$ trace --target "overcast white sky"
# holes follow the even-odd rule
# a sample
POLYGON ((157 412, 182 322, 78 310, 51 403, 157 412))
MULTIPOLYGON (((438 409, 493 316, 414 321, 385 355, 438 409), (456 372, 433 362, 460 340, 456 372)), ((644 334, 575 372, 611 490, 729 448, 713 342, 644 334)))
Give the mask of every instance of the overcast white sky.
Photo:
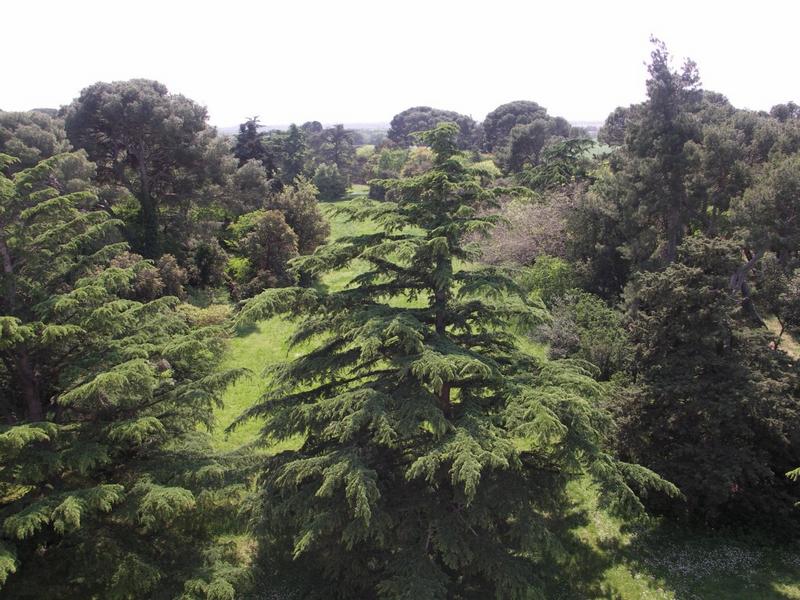
POLYGON ((665 40, 678 65, 686 55, 698 63, 704 87, 724 93, 736 106, 760 109, 800 97, 798 33, 800 1, 648 1, 494 0, 481 2, 441 0, 292 0, 279 2, 140 0, 134 2, 71 0, 12 0, 4 2, 0 32, 5 57, 0 75, 0 109, 9 110, 61 106, 93 82, 145 77, 160 80, 170 88, 208 106, 211 123, 227 127, 257 113, 265 123, 278 124, 316 119, 325 122, 388 122, 395 113, 414 105, 430 105, 469 114, 479 120, 500 103, 528 98, 571 120, 602 120, 614 107, 642 100, 651 33, 665 40))

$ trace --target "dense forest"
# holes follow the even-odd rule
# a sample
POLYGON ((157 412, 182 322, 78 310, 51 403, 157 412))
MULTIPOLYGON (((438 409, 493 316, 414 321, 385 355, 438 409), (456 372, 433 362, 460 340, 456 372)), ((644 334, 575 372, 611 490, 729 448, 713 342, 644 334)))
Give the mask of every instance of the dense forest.
POLYGON ((353 130, 313 121, 269 131, 254 115, 229 136, 210 126, 205 107, 154 80, 94 82, 61 108, 0 113, 0 595, 10 599, 269 599, 800 598, 800 165, 800 106, 790 101, 763 112, 736 108, 720 93, 704 89, 693 61, 676 67, 663 43, 653 40, 644 102, 614 109, 596 135, 528 99, 501 104, 480 122, 453 111, 417 105, 394 116, 387 132, 353 130), (699 577, 670 553, 671 544, 696 557, 722 556, 732 564, 699 577))

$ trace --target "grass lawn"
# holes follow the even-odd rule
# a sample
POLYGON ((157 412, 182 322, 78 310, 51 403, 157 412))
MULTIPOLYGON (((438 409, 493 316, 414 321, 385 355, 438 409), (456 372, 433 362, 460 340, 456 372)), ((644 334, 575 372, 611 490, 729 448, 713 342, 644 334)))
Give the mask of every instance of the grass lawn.
MULTIPOLYGON (((578 558, 572 566, 572 576, 580 582, 581 597, 623 600, 653 599, 688 600, 765 600, 800 599, 800 545, 778 545, 768 538, 744 535, 698 533, 664 523, 650 522, 631 526, 599 509, 595 489, 585 481, 571 485, 570 496, 574 501, 573 514, 576 525, 572 531, 583 544, 577 547, 578 558)), ((575 589, 571 590, 561 598, 574 598, 575 589)))
MULTIPOLYGON (((664 599, 697 600, 773 600, 800 599, 800 546, 777 545, 770 540, 743 536, 700 534, 656 523, 632 528, 598 508, 595 490, 588 483, 578 482, 571 487, 571 532, 576 542, 574 561, 563 568, 565 581, 562 589, 553 589, 550 597, 568 599, 595 598, 613 600, 664 599)), ((248 422, 229 435, 223 429, 259 398, 265 386, 261 373, 267 365, 292 357, 286 343, 293 326, 283 319, 275 318, 263 322, 254 330, 240 335, 231 341, 224 367, 246 367, 252 371, 252 376, 241 380, 227 390, 224 397, 225 405, 217 414, 219 426, 215 433, 215 443, 220 449, 231 450, 255 440, 260 423, 248 422)), ((369 223, 348 223, 342 215, 331 215, 332 238, 372 232, 375 228, 369 223)), ((357 264, 352 269, 327 276, 322 283, 333 289, 340 289, 358 272, 357 264)), ((300 440, 289 440, 262 451, 275 453, 297 445, 300 440)), ((367 195, 367 186, 354 186, 350 197, 367 195)), ((544 352, 540 347, 525 340, 526 349, 534 353, 544 352)), ((324 209, 329 211, 351 200, 325 203, 324 209)))

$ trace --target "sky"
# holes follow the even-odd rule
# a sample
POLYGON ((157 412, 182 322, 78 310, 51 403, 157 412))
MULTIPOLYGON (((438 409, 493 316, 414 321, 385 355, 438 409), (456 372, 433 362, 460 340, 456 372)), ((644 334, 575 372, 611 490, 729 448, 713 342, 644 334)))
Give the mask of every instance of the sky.
POLYGON ((651 34, 665 41, 677 68, 687 56, 697 62, 704 87, 723 93, 739 108, 764 109, 789 100, 800 101, 797 27, 800 22, 800 1, 641 0, 637 1, 517 0, 372 0, 204 1, 33 0, 4 2, 0 32, 5 57, 0 75, 0 110, 22 110, 65 105, 93 82, 143 78, 156 79, 207 107, 212 125, 232 126, 255 114, 267 125, 318 120, 324 123, 388 122, 394 114, 411 106, 426 105, 462 112, 480 120, 499 104, 518 99, 533 100, 571 121, 602 121, 616 106, 643 101, 651 34))

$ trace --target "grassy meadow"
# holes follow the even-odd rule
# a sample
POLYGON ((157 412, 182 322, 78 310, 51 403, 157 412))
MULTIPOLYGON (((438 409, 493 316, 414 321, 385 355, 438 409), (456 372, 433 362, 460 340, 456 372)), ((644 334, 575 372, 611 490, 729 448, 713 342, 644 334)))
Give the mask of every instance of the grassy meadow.
MULTIPOLYGON (((713 535, 699 534, 655 521, 633 525, 625 523, 600 509, 592 485, 579 482, 571 487, 573 503, 569 517, 577 558, 563 568, 563 584, 550 592, 552 598, 600 598, 612 600, 669 599, 771 600, 800 599, 800 545, 776 544, 773 540, 729 533, 713 535)), ((301 350, 287 348, 287 340, 294 326, 283 319, 274 318, 262 322, 253 330, 239 335, 231 341, 224 367, 245 367, 253 373, 229 388, 224 396, 225 406, 217 413, 218 427, 214 432, 215 442, 220 449, 231 450, 255 440, 259 427, 257 422, 248 422, 228 435, 224 429, 261 395, 266 385, 260 373, 270 364, 290 357, 301 350)), ((348 222, 343 216, 333 214, 334 208, 352 201, 348 199, 325 204, 331 220, 331 238, 371 232, 373 224, 348 222)), ((322 282, 334 290, 347 284, 357 270, 357 266, 329 276, 322 282)), ((298 445, 301 440, 289 440, 258 451, 273 453, 298 445)), ((350 196, 366 195, 366 186, 355 186, 350 196)), ((528 350, 539 353, 545 350, 527 341, 528 350)))

